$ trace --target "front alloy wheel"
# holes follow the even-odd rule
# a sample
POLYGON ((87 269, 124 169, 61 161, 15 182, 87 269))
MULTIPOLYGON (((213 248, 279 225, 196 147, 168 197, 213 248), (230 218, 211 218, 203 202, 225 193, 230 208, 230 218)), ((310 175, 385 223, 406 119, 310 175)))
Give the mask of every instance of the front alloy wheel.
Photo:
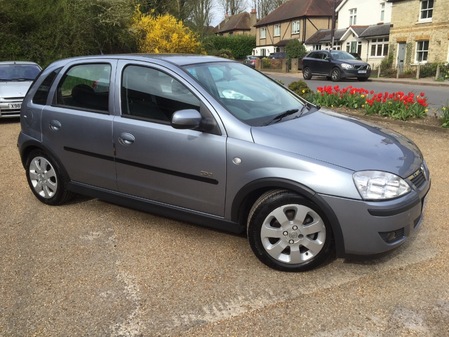
POLYGON ((332 231, 316 205, 308 200, 292 192, 281 190, 275 190, 262 195, 254 205, 250 212, 248 224, 248 239, 255 254, 265 264, 275 269, 285 271, 302 271, 312 269, 325 261, 330 256, 332 231))
POLYGON ((340 81, 341 77, 341 70, 338 68, 333 68, 331 72, 331 77, 332 81, 336 82, 340 81))

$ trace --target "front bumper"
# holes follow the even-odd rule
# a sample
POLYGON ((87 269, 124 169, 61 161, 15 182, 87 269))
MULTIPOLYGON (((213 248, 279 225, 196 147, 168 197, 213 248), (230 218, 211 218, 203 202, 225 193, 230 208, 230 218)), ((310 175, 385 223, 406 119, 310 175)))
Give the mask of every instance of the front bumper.
POLYGON ((341 77, 348 78, 369 78, 371 74, 371 70, 369 69, 363 69, 359 70, 355 69, 348 69, 350 70, 343 69, 342 72, 343 72, 343 76, 341 77))
POLYGON ((413 234, 419 227, 423 218, 423 213, 426 196, 430 188, 430 179, 418 190, 414 190, 406 196, 389 201, 371 202, 341 198, 333 196, 321 196, 329 205, 333 210, 339 222, 344 243, 344 251, 337 254, 342 257, 349 255, 374 255, 386 252, 399 246, 405 242, 409 236, 413 234))

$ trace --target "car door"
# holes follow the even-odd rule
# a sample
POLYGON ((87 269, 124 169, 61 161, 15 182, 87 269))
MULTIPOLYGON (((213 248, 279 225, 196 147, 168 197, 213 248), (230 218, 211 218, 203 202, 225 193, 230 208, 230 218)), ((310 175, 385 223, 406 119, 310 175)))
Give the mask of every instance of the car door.
POLYGON ((72 63, 63 70, 55 81, 53 92, 53 97, 50 103, 43 108, 42 119, 42 128, 43 142, 52 154, 56 156, 67 172, 71 180, 98 187, 110 189, 116 189, 114 154, 112 139, 112 124, 113 116, 109 114, 110 108, 109 84, 111 80, 114 64, 106 60, 93 63, 72 63), (104 84, 101 92, 96 92, 95 83, 99 78, 103 78, 104 84))
MULTIPOLYGON (((121 116, 114 121, 113 136, 116 149, 117 179, 119 190, 124 193, 162 203, 220 216, 224 215, 224 203, 226 180, 226 137, 218 133, 211 133, 194 130, 182 130, 173 128, 170 124, 171 115, 177 110, 188 109, 200 110, 201 102, 198 93, 178 76, 165 69, 143 65, 121 63, 120 68, 122 81, 121 86, 121 116)), ((208 113, 203 106, 201 114, 208 113)))

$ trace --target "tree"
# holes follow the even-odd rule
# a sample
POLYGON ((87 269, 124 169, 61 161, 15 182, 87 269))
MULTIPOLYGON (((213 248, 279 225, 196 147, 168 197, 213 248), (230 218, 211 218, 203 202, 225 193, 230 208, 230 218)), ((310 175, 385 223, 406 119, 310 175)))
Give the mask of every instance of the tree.
POLYGON ((219 0, 222 7, 225 15, 230 15, 230 16, 238 14, 242 12, 246 9, 247 5, 247 4, 246 0, 219 0))
POLYGON ((135 12, 132 29, 136 35, 138 43, 138 48, 140 52, 151 53, 196 53, 200 52, 200 44, 197 40, 192 31, 185 27, 182 22, 177 20, 174 16, 167 14, 161 15, 143 14, 138 7, 135 12))
POLYGON ((287 1, 288 0, 254 0, 254 5, 253 5, 257 12, 258 16, 259 20, 260 19, 266 16, 281 5, 287 1))
POLYGON ((208 35, 211 22, 212 0, 192 0, 191 9, 191 13, 188 19, 187 23, 192 30, 196 32, 200 39, 203 40, 206 35, 208 35))
POLYGON ((133 11, 130 0, 45 0, 18 0, 12 1, 0 0, 0 19, 2 26, 0 33, 0 59, 32 60, 44 66, 56 59, 78 55, 124 52, 130 52, 135 50, 134 41, 131 36, 128 29, 131 22, 133 11))
POLYGON ((296 39, 288 42, 285 48, 285 49, 288 59, 298 58, 299 59, 303 58, 306 54, 307 52, 305 47, 300 41, 296 39))

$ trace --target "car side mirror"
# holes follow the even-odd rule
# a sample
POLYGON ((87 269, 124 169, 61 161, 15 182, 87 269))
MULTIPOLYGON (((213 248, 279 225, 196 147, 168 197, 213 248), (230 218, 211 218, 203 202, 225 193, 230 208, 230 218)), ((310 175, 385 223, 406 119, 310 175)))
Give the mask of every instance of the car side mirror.
POLYGON ((186 109, 182 110, 175 111, 172 116, 171 123, 172 127, 176 129, 197 129, 201 125, 202 117, 198 111, 194 109, 186 109))

